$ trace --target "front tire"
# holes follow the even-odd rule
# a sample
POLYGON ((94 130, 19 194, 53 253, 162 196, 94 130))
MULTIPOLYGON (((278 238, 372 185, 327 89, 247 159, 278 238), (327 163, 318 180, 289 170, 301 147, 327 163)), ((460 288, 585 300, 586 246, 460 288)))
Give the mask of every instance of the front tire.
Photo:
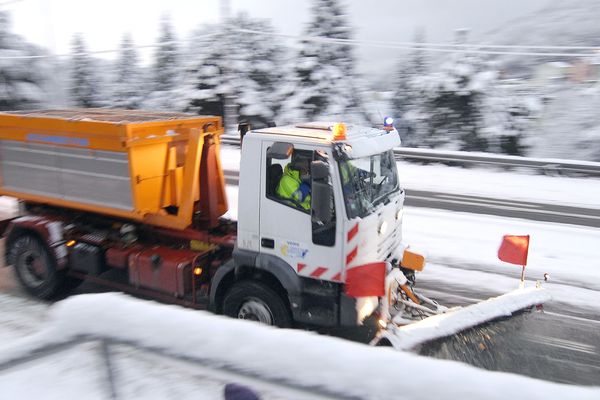
POLYGON ((74 286, 66 275, 65 271, 56 271, 56 261, 42 241, 34 235, 26 234, 14 240, 9 250, 10 257, 14 262, 14 266, 17 278, 24 289, 30 294, 38 298, 45 300, 50 300, 64 293, 74 286))
POLYGON ((223 314, 233 318, 236 318, 255 321, 268 325, 284 328, 291 327, 292 322, 290 313, 286 304, 280 296, 270 288, 261 283, 253 281, 242 281, 234 284, 226 294, 223 303, 223 314))

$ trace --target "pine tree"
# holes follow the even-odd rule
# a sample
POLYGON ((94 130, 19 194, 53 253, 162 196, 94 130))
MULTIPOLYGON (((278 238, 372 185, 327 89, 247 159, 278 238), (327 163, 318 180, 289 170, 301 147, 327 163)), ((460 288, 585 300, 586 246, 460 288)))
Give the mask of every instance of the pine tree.
POLYGON ((153 90, 144 103, 145 107, 160 109, 169 109, 178 108, 178 88, 181 68, 180 61, 179 49, 176 43, 177 39, 173 31, 173 27, 169 18, 165 16, 161 21, 157 48, 154 56, 155 58, 153 66, 151 86, 153 90))
POLYGON ((76 107, 99 107, 103 105, 99 95, 99 80, 95 73, 93 60, 88 53, 87 47, 81 34, 76 34, 73 39, 72 44, 71 75, 70 91, 71 101, 76 107))
POLYGON ((115 85, 112 98, 112 106, 120 108, 134 109, 140 106, 142 99, 142 92, 141 71, 139 67, 138 55, 130 34, 125 34, 122 39, 120 47, 118 59, 116 63, 115 78, 115 85))
POLYGON ((218 27, 213 27, 197 33, 194 45, 196 59, 186 68, 183 93, 184 93, 182 106, 185 111, 203 114, 224 116, 224 98, 230 87, 227 80, 226 73, 225 51, 230 50, 226 47, 228 42, 224 30, 218 27))
MULTIPOLYGON (((417 45, 411 53, 411 59, 410 63, 412 68, 413 75, 418 76, 423 76, 428 73, 429 67, 429 63, 428 59, 427 54, 423 47, 417 45)), ((426 34, 424 28, 418 28, 415 32, 413 41, 418 44, 426 43, 426 34)))
POLYGON ((488 83, 485 88, 483 101, 481 106, 483 118, 483 128, 479 134, 487 139, 488 145, 487 151, 506 154, 524 156, 528 153, 531 133, 536 127, 536 123, 541 106, 538 99, 530 93, 524 94, 517 91, 514 87, 504 86, 498 81, 498 71, 490 70, 486 72, 488 76, 488 83))
POLYGON ((281 62, 283 49, 272 36, 237 31, 243 29, 264 32, 274 32, 268 22, 249 18, 242 14, 228 20, 226 24, 209 28, 197 33, 194 45, 196 56, 194 62, 187 68, 184 95, 187 103, 186 110, 206 114, 224 115, 225 96, 233 102, 232 107, 237 115, 237 121, 247 121, 259 126, 273 120, 279 103, 278 88, 283 72, 281 62))
POLYGON ((524 139, 531 129, 536 115, 534 101, 502 86, 498 79, 499 74, 495 66, 471 55, 460 53, 454 55, 441 67, 440 71, 428 75, 417 81, 417 86, 423 97, 423 104, 418 107, 421 115, 427 122, 427 132, 423 135, 419 144, 430 147, 439 147, 467 151, 488 151, 520 155, 524 155, 527 149, 524 139))
MULTIPOLYGON (((362 103, 356 82, 358 81, 355 69, 355 62, 351 46, 344 43, 337 43, 305 40, 300 43, 301 48, 298 55, 295 68, 293 85, 290 89, 284 107, 284 113, 289 119, 294 120, 343 117, 347 121, 349 116, 353 116, 357 121, 366 119, 366 114, 362 108, 362 103)), ((306 31, 306 36, 330 39, 351 39, 351 31, 344 8, 339 0, 313 0, 311 9, 312 19, 306 31)))
POLYGON ((160 35, 158 41, 158 47, 155 55, 154 76, 155 91, 167 91, 174 88, 178 75, 178 70, 179 54, 176 39, 170 19, 167 17, 163 17, 160 28, 160 35))
MULTIPOLYGON (((420 81, 425 77, 428 72, 428 65, 426 52, 421 47, 416 47, 410 54, 407 60, 399 64, 398 71, 395 78, 395 88, 391 103, 393 114, 397 120, 397 127, 402 137, 403 144, 410 146, 418 146, 422 145, 429 129, 429 117, 423 112, 425 107, 423 94, 421 92, 420 81)), ((420 29, 415 32, 414 43, 425 43, 425 34, 424 30, 420 29)))
POLYGON ((0 66, 0 110, 11 110, 35 108, 40 106, 47 102, 46 86, 49 82, 50 68, 45 59, 38 59, 34 56, 39 56, 43 53, 34 46, 27 43, 20 37, 10 32, 10 19, 7 13, 0 11, 0 57, 11 57, 3 60, 0 66))
POLYGON ((479 59, 463 54, 458 54, 442 66, 441 71, 432 75, 425 81, 426 91, 426 107, 430 122, 430 130, 424 142, 431 147, 448 147, 459 150, 472 151, 485 151, 488 145, 487 140, 479 135, 483 125, 481 107, 483 93, 478 85, 480 69, 479 59))

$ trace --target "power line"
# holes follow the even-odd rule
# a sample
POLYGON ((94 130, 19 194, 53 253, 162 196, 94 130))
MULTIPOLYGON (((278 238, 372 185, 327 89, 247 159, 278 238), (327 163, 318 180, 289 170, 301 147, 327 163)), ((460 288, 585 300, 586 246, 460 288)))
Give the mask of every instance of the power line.
MULTIPOLYGON (((513 51, 509 49, 539 49, 574 50, 591 50, 600 51, 600 46, 539 46, 517 45, 483 45, 455 44, 408 42, 394 42, 357 40, 285 34, 265 31, 245 29, 232 29, 236 32, 269 36, 275 36, 290 39, 320 43, 356 46, 365 46, 395 50, 417 50, 426 52, 475 54, 528 56, 541 57, 560 57, 579 58, 600 57, 600 53, 539 52, 523 51, 513 51), (483 50, 485 49, 500 49, 498 50, 483 50)), ((84 55, 94 55, 116 53, 124 49, 109 49, 76 53, 18 56, 0 56, 0 60, 5 59, 36 59, 70 57, 84 55)), ((167 44, 188 44, 196 40, 211 37, 220 33, 213 33, 200 36, 196 36, 192 39, 145 45, 130 46, 126 49, 144 49, 155 48, 167 44)))
MULTIPOLYGON (((319 37, 291 35, 253 30, 243 29, 238 29, 239 32, 263 35, 277 36, 292 39, 307 41, 358 46, 364 45, 373 47, 402 50, 419 50, 429 52, 456 53, 457 52, 472 54, 509 55, 532 56, 574 57, 595 57, 600 56, 598 53, 570 53, 536 52, 505 51, 493 50, 483 50, 473 48, 475 47, 481 47, 485 48, 489 46, 449 44, 443 45, 450 48, 435 48, 438 44, 429 43, 407 42, 388 42, 366 41, 360 41, 349 39, 342 39, 319 37)), ((600 50, 600 47, 582 46, 580 48, 600 50)), ((569 47, 563 47, 555 46, 556 48, 569 49, 569 47)), ((539 46, 539 48, 549 48, 551 47, 539 46)), ((494 45, 500 48, 502 45, 494 45)), ((522 48, 527 48, 527 46, 522 46, 522 48)))
POLYGON ((483 48, 506 49, 539 49, 582 50, 600 50, 600 45, 596 46, 562 46, 550 45, 546 46, 540 45, 511 45, 479 44, 467 44, 445 43, 413 42, 401 42, 379 41, 364 41, 360 42, 355 40, 347 39, 324 38, 305 36, 299 36, 273 33, 261 31, 244 29, 237 29, 241 32, 270 35, 276 35, 291 38, 325 39, 330 39, 338 41, 346 41, 355 42, 363 44, 404 46, 415 47, 431 47, 454 48, 471 48, 476 47, 481 49, 483 48))
POLYGON ((25 60, 30 59, 36 59, 55 58, 70 57, 86 55, 94 55, 116 53, 124 50, 135 49, 149 49, 172 44, 189 44, 197 40, 212 37, 218 35, 218 33, 213 33, 200 36, 194 36, 194 38, 189 40, 183 40, 163 42, 154 44, 144 45, 139 45, 131 46, 115 49, 111 49, 92 51, 74 53, 52 54, 37 55, 17 56, 0 56, 0 60, 9 59, 21 59, 25 60))

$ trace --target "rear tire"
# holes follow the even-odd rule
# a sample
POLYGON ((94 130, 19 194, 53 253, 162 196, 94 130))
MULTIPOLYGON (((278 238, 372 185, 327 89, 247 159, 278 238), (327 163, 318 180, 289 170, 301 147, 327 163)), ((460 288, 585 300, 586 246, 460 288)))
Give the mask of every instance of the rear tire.
POLYGON ((45 300, 49 300, 67 292, 78 284, 78 280, 67 277, 65 271, 56 271, 56 261, 42 241, 36 236, 29 234, 25 234, 16 239, 11 245, 8 251, 10 252, 10 259, 14 260, 14 266, 17 278, 24 289, 30 294, 38 298, 45 300))
POLYGON ((255 321, 268 325, 284 328, 291 327, 292 321, 289 309, 283 299, 273 290, 267 286, 261 283, 253 281, 242 281, 234 284, 226 294, 223 303, 223 314, 233 318, 236 318, 255 321))

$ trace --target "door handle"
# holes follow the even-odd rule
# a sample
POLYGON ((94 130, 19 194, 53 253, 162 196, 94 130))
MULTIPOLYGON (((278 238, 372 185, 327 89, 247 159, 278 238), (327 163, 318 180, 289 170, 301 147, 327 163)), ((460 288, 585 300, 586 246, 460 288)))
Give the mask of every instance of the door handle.
POLYGON ((273 239, 265 238, 261 238, 261 246, 266 248, 270 248, 273 249, 274 247, 274 241, 273 239))

